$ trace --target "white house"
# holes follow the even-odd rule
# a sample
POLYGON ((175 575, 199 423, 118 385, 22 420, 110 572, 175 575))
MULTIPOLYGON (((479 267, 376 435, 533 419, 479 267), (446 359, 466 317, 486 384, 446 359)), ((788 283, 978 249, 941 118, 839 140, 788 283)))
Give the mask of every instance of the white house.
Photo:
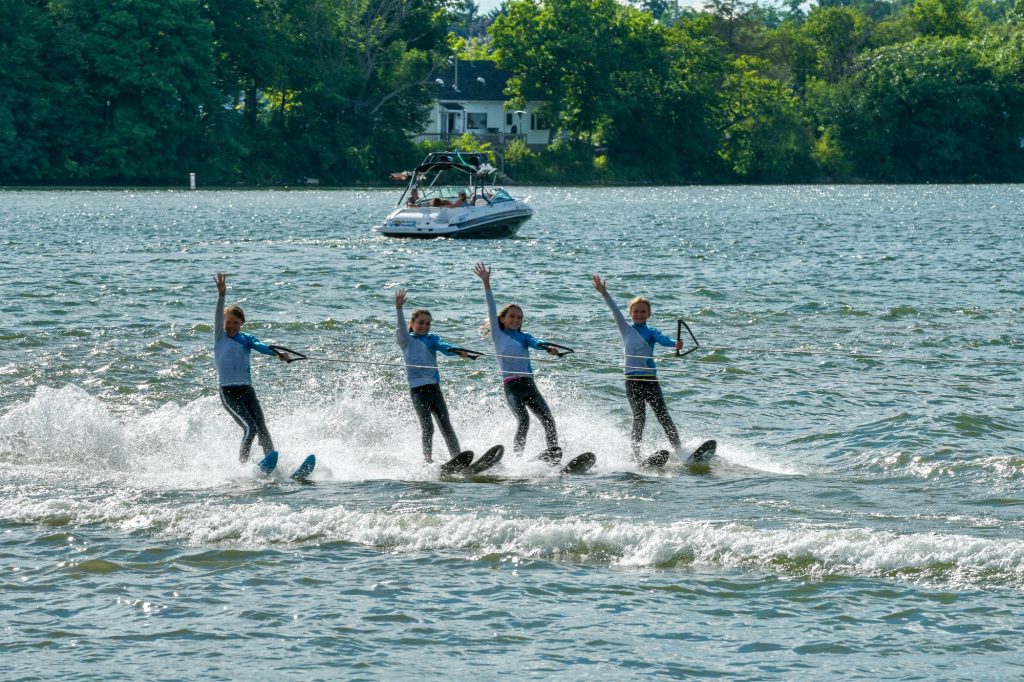
POLYGON ((507 97, 504 92, 510 73, 497 68, 493 61, 454 59, 436 81, 437 89, 436 99, 423 130, 414 138, 418 141, 428 139, 445 139, 468 132, 502 150, 513 139, 523 139, 532 149, 542 148, 550 143, 551 132, 538 113, 541 103, 531 102, 523 109, 510 109, 506 107, 507 97))

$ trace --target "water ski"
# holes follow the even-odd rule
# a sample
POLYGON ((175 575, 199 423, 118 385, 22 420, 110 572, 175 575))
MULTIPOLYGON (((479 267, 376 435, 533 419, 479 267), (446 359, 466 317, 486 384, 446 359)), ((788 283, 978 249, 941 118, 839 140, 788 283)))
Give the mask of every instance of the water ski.
POLYGON ((707 464, 714 455, 717 447, 717 442, 714 440, 708 440, 701 445, 687 458, 686 463, 688 465, 707 464))
POLYGON ((504 451, 504 447, 499 444, 489 449, 467 468, 471 474, 479 474, 489 469, 497 464, 501 461, 504 451))
POLYGON ((538 455, 538 459, 551 466, 556 466, 560 463, 562 456, 562 449, 558 446, 554 446, 546 449, 538 455))
POLYGON ((271 450, 257 465, 258 470, 263 474, 268 475, 272 473, 277 465, 279 453, 275 450, 271 450))
POLYGON ((655 468, 664 466, 668 462, 671 453, 667 450, 660 450, 645 458, 641 459, 639 463, 642 468, 655 468))
POLYGON ((560 470, 562 474, 580 474, 584 473, 593 467, 596 463, 597 459, 595 454, 591 452, 586 452, 574 458, 560 470))
POLYGON ((461 472, 472 464, 474 457, 473 451, 466 450, 460 453, 443 464, 440 469, 442 475, 449 475, 461 472))
POLYGON ((291 474, 290 478, 301 483, 307 482, 315 467, 316 463, 315 455, 310 454, 295 471, 291 474))

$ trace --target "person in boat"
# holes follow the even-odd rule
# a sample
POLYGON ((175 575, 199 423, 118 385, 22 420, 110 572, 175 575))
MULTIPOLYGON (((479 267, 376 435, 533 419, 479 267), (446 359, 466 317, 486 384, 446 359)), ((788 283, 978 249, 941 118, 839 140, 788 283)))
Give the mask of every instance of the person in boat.
POLYGON ((413 188, 407 201, 406 205, 410 207, 414 207, 418 206, 420 198, 417 188, 413 188))
POLYGON ((239 331, 245 322, 245 315, 241 308, 234 304, 225 308, 226 286, 226 275, 217 272, 215 279, 218 295, 215 313, 214 338, 214 358, 218 377, 220 400, 231 417, 244 429, 238 459, 243 463, 248 461, 253 440, 257 438, 265 455, 275 449, 261 407, 252 385, 250 361, 250 352, 254 350, 267 355, 274 355, 284 362, 288 360, 288 354, 275 351, 252 335, 239 331))
POLYGON ((467 193, 464 191, 459 191, 457 201, 447 203, 449 207, 457 207, 466 206, 468 203, 467 193))
POLYGON ((632 413, 631 444, 634 458, 640 460, 640 449, 646 421, 646 406, 650 405, 676 453, 682 457, 680 437, 668 410, 656 372, 653 351, 655 344, 682 349, 682 342, 671 339, 657 329, 646 325, 652 313, 650 301, 638 295, 628 303, 628 310, 632 323, 627 322, 611 295, 607 291, 606 281, 594 274, 592 283, 610 309, 619 330, 624 348, 624 369, 626 394, 632 413))
POLYGON ((488 318, 484 325, 485 331, 491 335, 501 372, 506 399, 517 421, 513 447, 515 453, 521 454, 525 449, 531 411, 540 420, 545 432, 547 451, 555 461, 562 455, 558 443, 556 425, 550 409, 535 383, 529 357, 529 348, 539 349, 546 348, 548 353, 557 356, 557 349, 546 345, 544 341, 522 331, 523 309, 516 304, 510 303, 497 310, 490 284, 491 269, 482 263, 477 263, 473 270, 483 283, 488 311, 488 318))
POLYGON ((436 354, 439 350, 443 355, 468 357, 465 351, 443 341, 435 334, 430 333, 432 314, 426 309, 415 309, 407 326, 404 318, 403 306, 408 299, 408 291, 400 288, 395 295, 396 318, 396 339, 403 353, 412 402, 421 426, 423 454, 426 462, 431 464, 434 428, 432 417, 436 419, 451 457, 455 457, 460 452, 458 439, 451 424, 449 413, 441 390, 436 354))

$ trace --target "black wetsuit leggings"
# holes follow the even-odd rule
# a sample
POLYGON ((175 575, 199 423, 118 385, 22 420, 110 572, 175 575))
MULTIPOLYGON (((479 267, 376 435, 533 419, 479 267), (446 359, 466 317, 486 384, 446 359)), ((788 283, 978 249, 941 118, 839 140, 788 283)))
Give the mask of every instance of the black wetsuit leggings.
POLYGON ((529 424, 529 414, 528 410, 533 412, 540 420, 545 431, 546 444, 548 448, 556 447, 558 443, 555 421, 546 402, 539 392, 532 377, 520 377, 504 383, 504 389, 507 401, 518 422, 514 438, 514 452, 519 453, 524 452, 529 424))
POLYGON ((626 394, 632 411, 633 419, 631 440, 634 456, 639 457, 639 453, 646 422, 646 405, 650 404, 656 417, 664 430, 672 447, 678 450, 681 444, 678 432, 670 415, 659 383, 655 377, 644 377, 643 379, 629 380, 625 381, 626 394))
POLYGON ((252 385, 234 385, 220 387, 220 398, 225 408, 236 422, 243 428, 243 435, 239 455, 240 462, 245 462, 249 459, 252 442, 257 437, 265 454, 274 449, 271 437, 265 423, 263 412, 252 385))
POLYGON ((455 457, 459 452, 459 443, 451 423, 448 410, 439 385, 435 383, 412 388, 410 390, 413 405, 421 425, 423 450, 424 456, 427 461, 432 461, 432 447, 434 428, 431 416, 435 417, 449 451, 450 456, 455 457))

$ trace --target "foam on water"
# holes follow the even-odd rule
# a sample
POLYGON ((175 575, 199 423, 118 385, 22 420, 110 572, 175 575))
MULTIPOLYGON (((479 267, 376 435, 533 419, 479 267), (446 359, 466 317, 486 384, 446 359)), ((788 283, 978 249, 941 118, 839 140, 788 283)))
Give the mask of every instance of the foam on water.
MULTIPOLYGON (((280 499, 280 489, 236 461, 237 426, 224 415, 216 397, 208 396, 184 405, 171 404, 126 419, 116 416, 80 387, 39 388, 33 398, 0 416, 0 451, 7 463, 7 492, 0 504, 0 517, 46 526, 101 526, 194 544, 254 547, 332 542, 356 543, 388 552, 452 551, 469 555, 659 568, 705 564, 816 575, 882 576, 960 586, 990 584, 1024 587, 1024 542, 945 533, 902 533, 847 524, 755 524, 697 518, 654 522, 597 516, 553 518, 509 511, 496 504, 486 511, 450 511, 403 506, 400 513, 392 509, 367 511, 343 504, 280 499), (180 496, 153 502, 153 491, 184 491, 209 489, 216 497, 196 503, 180 496), (257 495, 255 500, 234 501, 231 494, 257 495), (65 494, 54 494, 55 483, 71 487, 65 494)), ((380 480, 437 481, 437 468, 421 464, 418 425, 404 408, 395 412, 394 397, 383 396, 373 377, 360 377, 329 397, 310 404, 297 395, 268 406, 268 416, 284 452, 281 469, 287 471, 309 450, 318 453, 317 481, 327 485, 380 480)), ((570 396, 558 398, 574 404, 574 418, 563 420, 565 441, 582 450, 584 443, 599 444, 610 453, 602 457, 594 482, 603 474, 634 470, 624 429, 570 396)), ((470 407, 457 414, 456 425, 467 443, 489 444, 507 436, 508 421, 496 392, 472 391, 459 400, 470 407)), ((766 461, 750 448, 737 443, 720 447, 722 469, 759 469, 780 474, 796 474, 796 469, 766 461)), ((538 485, 558 476, 537 460, 508 456, 500 475, 538 485)), ((1009 468, 988 460, 957 465, 1019 479, 1019 463, 1009 468)), ((902 456, 868 457, 888 476, 894 466, 912 471, 919 463, 902 456)), ((605 492, 584 482, 576 494, 599 497, 605 492)), ((702 438, 694 437, 687 442, 693 448, 702 438)), ((301 492, 316 497, 316 487, 301 492)))
POLYGON ((654 523, 610 518, 548 518, 496 513, 442 513, 406 510, 360 511, 341 505, 295 508, 283 502, 153 504, 138 492, 122 491, 92 499, 52 498, 39 500, 27 494, 8 495, 0 504, 0 511, 7 519, 53 527, 98 525, 133 533, 143 533, 192 545, 255 548, 343 542, 358 544, 381 551, 408 553, 450 551, 472 558, 491 556, 511 559, 596 564, 636 568, 711 567, 745 568, 808 576, 886 577, 948 587, 1024 587, 1024 541, 932 533, 899 533, 862 528, 815 525, 769 528, 725 521, 687 520, 654 523))
MULTIPOLYGON (((103 472, 130 475, 135 485, 162 488, 211 488, 251 476, 252 468, 236 461, 240 430, 212 395, 182 405, 167 403, 154 410, 116 414, 81 387, 71 385, 58 389, 42 386, 30 400, 15 405, 0 417, 0 453, 6 453, 14 466, 34 465, 62 470, 64 475, 92 477, 103 472)), ((281 470, 295 466, 310 452, 318 456, 315 480, 356 481, 381 479, 429 480, 438 478, 437 464, 448 457, 440 437, 435 435, 434 466, 424 466, 419 428, 403 389, 390 386, 378 374, 353 372, 328 393, 314 375, 301 390, 278 396, 276 400, 263 399, 267 421, 281 455, 281 470)), ((543 378, 538 383, 548 395, 559 420, 559 433, 568 457, 589 450, 599 454, 596 473, 638 470, 631 456, 626 422, 612 418, 571 390, 558 391, 543 378)), ((512 422, 499 388, 468 385, 453 397, 461 407, 451 415, 462 446, 480 453, 494 443, 510 443, 512 422)), ((719 464, 725 472, 730 466, 781 474, 800 473, 789 461, 774 461, 743 444, 719 441, 719 464)), ((556 473, 532 457, 515 457, 510 451, 501 464, 501 475, 524 478, 552 477, 556 473)), ((544 447, 541 427, 533 420, 527 452, 538 452, 544 447)), ((683 448, 693 449, 711 435, 687 435, 683 448)), ((253 444, 253 460, 260 456, 259 444, 253 444)))

